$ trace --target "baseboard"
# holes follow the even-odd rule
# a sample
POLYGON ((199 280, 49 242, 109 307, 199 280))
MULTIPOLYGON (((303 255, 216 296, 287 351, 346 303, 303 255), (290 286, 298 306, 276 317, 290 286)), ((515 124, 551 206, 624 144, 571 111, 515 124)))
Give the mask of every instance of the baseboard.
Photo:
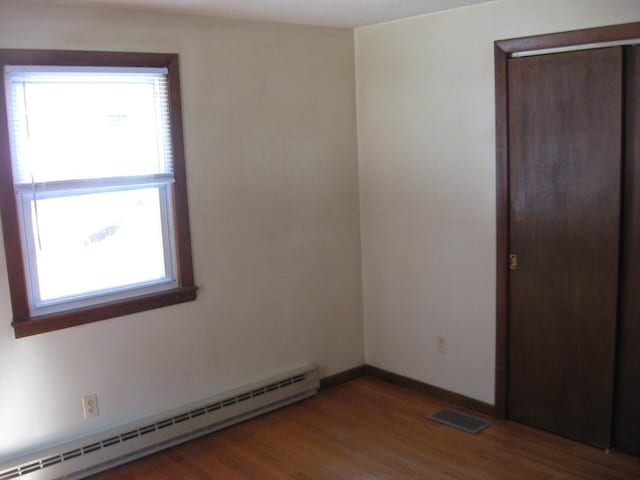
POLYGON ((445 401, 470 410, 493 417, 495 417, 495 409, 493 405, 435 386, 428 384, 366 364, 364 370, 365 374, 403 387, 413 391, 419 392, 440 400, 445 401))
POLYGON ((79 479, 156 452, 278 409, 317 394, 319 384, 317 367, 313 365, 304 365, 260 380, 162 413, 90 435, 76 438, 64 444, 58 444, 13 460, 0 463, 0 479, 6 480, 19 478, 25 480, 48 479, 66 480, 79 479))
POLYGON ((366 365, 361 365, 356 367, 355 367, 320 379, 320 383, 319 392, 339 385, 355 379, 364 375, 365 375, 366 365))
POLYGON ((432 397, 437 399, 451 403, 460 407, 493 417, 495 417, 495 407, 490 404, 444 389, 375 367, 365 364, 321 379, 319 392, 339 385, 365 375, 368 375, 379 379, 432 397))

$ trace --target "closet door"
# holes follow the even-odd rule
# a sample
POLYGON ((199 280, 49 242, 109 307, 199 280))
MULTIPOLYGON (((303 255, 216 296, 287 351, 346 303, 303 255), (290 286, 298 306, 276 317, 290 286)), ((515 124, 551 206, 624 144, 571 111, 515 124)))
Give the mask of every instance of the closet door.
POLYGON ((509 156, 510 252, 514 255, 509 281, 508 386, 507 415, 511 419, 601 447, 608 447, 611 433, 617 305, 621 178, 622 110, 622 48, 607 48, 512 59, 508 63, 509 105, 509 156))
POLYGON ((614 430, 614 447, 619 450, 640 456, 640 257, 640 47, 627 47, 626 52, 626 81, 625 108, 626 114, 625 137, 624 200, 623 231, 623 246, 620 300, 619 337, 619 350, 617 374, 616 404, 614 430))

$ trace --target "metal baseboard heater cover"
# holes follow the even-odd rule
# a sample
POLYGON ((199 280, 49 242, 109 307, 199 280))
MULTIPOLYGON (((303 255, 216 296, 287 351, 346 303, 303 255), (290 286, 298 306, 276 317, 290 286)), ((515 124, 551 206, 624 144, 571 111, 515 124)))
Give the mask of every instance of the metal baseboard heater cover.
POLYGON ((28 480, 79 479, 195 438, 306 398, 315 395, 319 387, 319 376, 317 367, 309 365, 207 399, 172 411, 90 436, 30 455, 0 466, 0 480, 18 479, 28 480))

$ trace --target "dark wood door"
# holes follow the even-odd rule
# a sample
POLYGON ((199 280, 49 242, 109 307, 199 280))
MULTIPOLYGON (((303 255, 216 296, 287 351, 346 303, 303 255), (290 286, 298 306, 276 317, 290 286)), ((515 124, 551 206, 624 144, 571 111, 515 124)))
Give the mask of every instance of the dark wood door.
POLYGON ((614 447, 619 450, 640 456, 640 268, 640 47, 627 47, 626 52, 625 110, 626 112, 625 137, 624 200, 623 214, 620 303, 616 401, 614 429, 614 447))
POLYGON ((621 178, 622 111, 622 48, 601 49, 510 59, 508 65, 509 87, 509 155, 510 251, 518 256, 518 269, 509 273, 509 332, 507 414, 508 418, 604 448, 609 445, 611 433, 617 304, 621 178))

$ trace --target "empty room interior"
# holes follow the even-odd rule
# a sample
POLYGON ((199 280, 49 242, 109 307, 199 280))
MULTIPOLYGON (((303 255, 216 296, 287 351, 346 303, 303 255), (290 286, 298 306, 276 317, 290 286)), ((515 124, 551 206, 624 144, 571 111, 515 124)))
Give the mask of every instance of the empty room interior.
POLYGON ((0 0, 0 215, 0 479, 218 479, 253 478, 340 479, 640 479, 640 135, 640 0, 0 0))

